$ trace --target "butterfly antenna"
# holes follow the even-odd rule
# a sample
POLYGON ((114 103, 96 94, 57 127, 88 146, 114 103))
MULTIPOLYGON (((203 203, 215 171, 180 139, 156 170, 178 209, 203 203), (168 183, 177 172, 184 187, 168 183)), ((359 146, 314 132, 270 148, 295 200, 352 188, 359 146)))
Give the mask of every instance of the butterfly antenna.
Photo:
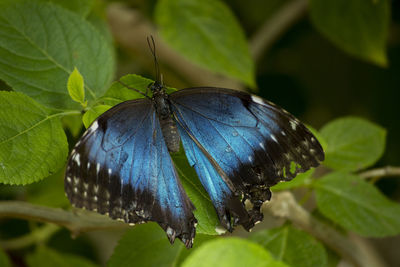
POLYGON ((162 78, 160 72, 160 70, 157 58, 156 52, 156 48, 154 39, 152 35, 149 37, 147 37, 147 42, 154 59, 155 70, 156 78, 156 82, 160 82, 162 86, 162 78))

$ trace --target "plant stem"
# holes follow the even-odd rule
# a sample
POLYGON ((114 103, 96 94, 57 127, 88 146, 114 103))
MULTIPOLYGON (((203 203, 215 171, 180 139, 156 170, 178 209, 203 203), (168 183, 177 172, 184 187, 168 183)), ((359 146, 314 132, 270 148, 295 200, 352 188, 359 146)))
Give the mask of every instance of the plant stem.
POLYGON ((60 227, 53 224, 46 224, 46 225, 33 231, 26 235, 17 238, 4 241, 0 241, 0 247, 1 247, 5 250, 21 249, 22 248, 27 247, 36 243, 46 242, 45 241, 53 234, 57 231, 60 227))
POLYGON ((57 208, 53 208, 36 205, 20 201, 0 201, 0 218, 8 217, 32 220, 42 222, 48 222, 65 227, 71 231, 75 236, 82 232, 104 229, 128 227, 128 224, 113 220, 105 216, 100 215, 96 213, 83 210, 67 211, 57 208))
POLYGON ((400 167, 386 166, 386 167, 369 170, 362 172, 358 174, 359 176, 366 179, 378 177, 391 176, 400 176, 400 167))
POLYGON ((289 2, 285 5, 263 24, 259 30, 255 33, 250 42, 250 49, 254 59, 256 61, 260 60, 262 56, 291 26, 304 16, 307 10, 308 6, 308 0, 294 0, 289 2))

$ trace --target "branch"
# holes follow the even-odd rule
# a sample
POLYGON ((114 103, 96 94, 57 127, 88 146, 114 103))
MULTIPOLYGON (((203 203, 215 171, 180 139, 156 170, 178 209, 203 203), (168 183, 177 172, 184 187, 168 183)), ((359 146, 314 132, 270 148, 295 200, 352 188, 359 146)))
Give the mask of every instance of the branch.
POLYGON ((343 258, 354 264, 356 266, 364 267, 365 266, 384 266, 383 261, 375 253, 371 253, 371 251, 364 246, 361 246, 353 242, 346 236, 331 227, 311 216, 310 213, 297 203, 291 192, 282 192, 280 193, 275 193, 272 200, 264 206, 272 214, 277 217, 282 217, 292 221, 295 225, 319 239, 325 244, 339 254, 343 258))
POLYGON ((375 169, 365 171, 358 174, 361 177, 367 179, 376 177, 393 176, 400 176, 400 167, 386 166, 386 167, 375 169))
POLYGON ((105 216, 100 215, 96 213, 82 210, 76 210, 76 212, 66 211, 59 208, 53 208, 36 205, 20 201, 0 201, 0 218, 10 217, 15 218, 31 220, 42 222, 48 222, 65 227, 71 231, 75 236, 82 232, 97 230, 115 228, 128 227, 128 224, 113 220, 105 216))
POLYGON ((260 60, 262 56, 291 26, 303 17, 307 10, 308 6, 308 0, 293 0, 285 5, 277 12, 268 19, 254 35, 251 40, 250 45, 250 49, 255 60, 256 61, 260 60))

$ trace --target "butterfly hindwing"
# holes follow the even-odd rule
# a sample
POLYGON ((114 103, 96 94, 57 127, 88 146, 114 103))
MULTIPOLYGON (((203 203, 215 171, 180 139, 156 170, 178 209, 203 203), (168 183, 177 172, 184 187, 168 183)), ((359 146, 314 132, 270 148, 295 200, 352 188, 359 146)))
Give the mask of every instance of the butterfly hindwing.
POLYGON ((269 187, 282 180, 290 180, 298 173, 317 166, 323 159, 324 155, 321 147, 316 139, 303 124, 282 109, 262 99, 243 92, 218 88, 192 88, 179 91, 170 95, 174 115, 177 122, 187 156, 196 170, 204 187, 208 192, 221 219, 225 214, 221 210, 225 209, 241 224, 249 229, 261 216, 259 208, 262 203, 271 197, 269 187), (237 204, 233 205, 228 200, 242 196, 242 200, 249 199, 254 205, 251 218, 238 214, 237 204), (219 194, 227 195, 232 194, 223 200, 217 197, 212 199, 219 194), (219 186, 221 178, 225 182, 226 187, 219 186), (215 164, 203 164, 206 160, 215 164), (230 191, 225 188, 229 187, 230 191))
POLYGON ((114 219, 121 219, 128 223, 139 223, 147 221, 155 221, 165 230, 171 242, 177 237, 181 239, 188 247, 192 246, 196 221, 192 212, 194 208, 180 184, 161 131, 160 123, 150 99, 141 99, 122 103, 114 107, 99 117, 87 130, 72 152, 68 162, 65 181, 65 190, 70 201, 76 207, 97 211, 103 214, 107 214, 114 219))

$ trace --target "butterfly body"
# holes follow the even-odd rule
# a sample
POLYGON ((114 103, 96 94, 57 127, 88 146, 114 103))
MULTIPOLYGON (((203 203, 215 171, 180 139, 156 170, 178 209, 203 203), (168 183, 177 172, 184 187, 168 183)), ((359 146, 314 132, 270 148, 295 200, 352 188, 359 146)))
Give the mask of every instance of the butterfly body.
POLYGON ((261 205, 271 198, 270 187, 282 180, 289 180, 312 167, 316 167, 324 157, 321 146, 309 130, 295 118, 284 110, 265 100, 247 93, 228 89, 208 87, 183 89, 168 95, 161 83, 156 82, 150 86, 153 96, 142 99, 126 101, 110 109, 93 122, 72 151, 68 163, 65 181, 65 191, 72 204, 78 207, 83 207, 129 223, 138 223, 155 220, 164 230, 172 243, 176 237, 181 239, 187 247, 191 247, 195 233, 196 220, 193 214, 194 207, 182 187, 169 153, 178 151, 181 142, 191 166, 195 169, 199 179, 212 201, 222 226, 232 232, 234 225, 241 225, 249 231, 258 221, 262 220, 261 205), (252 209, 248 211, 243 203, 248 199, 252 204, 252 209))

